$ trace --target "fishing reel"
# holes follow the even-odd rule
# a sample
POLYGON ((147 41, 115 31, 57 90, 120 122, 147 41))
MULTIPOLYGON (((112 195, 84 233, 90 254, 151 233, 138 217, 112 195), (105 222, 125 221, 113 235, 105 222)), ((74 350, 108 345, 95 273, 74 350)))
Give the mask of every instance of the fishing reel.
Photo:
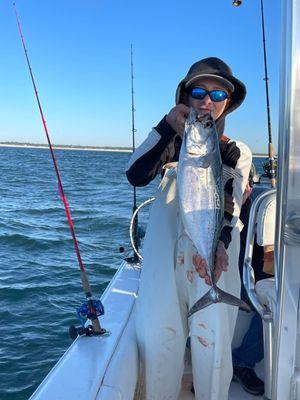
POLYGON ((69 334, 72 339, 76 339, 78 335, 79 336, 84 336, 82 335, 88 336, 103 335, 109 332, 101 327, 98 320, 98 317, 104 315, 104 306, 100 300, 93 300, 92 305, 93 306, 92 311, 89 306, 88 302, 83 303, 81 306, 76 309, 77 316, 81 323, 81 327, 76 327, 72 324, 69 329, 69 334), (86 322, 88 319, 92 321, 92 325, 85 326, 86 322), (98 325, 96 330, 94 325, 98 325), (97 320, 97 324, 93 323, 97 320))
POLYGON ((272 171, 274 174, 276 178, 277 172, 277 158, 274 158, 273 162, 273 166, 271 163, 270 159, 266 159, 263 164, 263 168, 264 172, 263 176, 266 177, 271 178, 272 176, 272 171))

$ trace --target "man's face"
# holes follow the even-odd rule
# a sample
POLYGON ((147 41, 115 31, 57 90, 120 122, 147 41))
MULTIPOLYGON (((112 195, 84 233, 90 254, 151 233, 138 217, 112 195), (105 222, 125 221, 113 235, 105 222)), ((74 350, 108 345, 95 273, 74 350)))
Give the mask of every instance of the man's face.
MULTIPOLYGON (((210 113, 215 120, 220 117, 226 108, 228 103, 228 99, 218 102, 212 101, 209 95, 207 95, 202 99, 196 99, 189 95, 188 98, 188 106, 196 109, 201 116, 205 114, 210 113)), ((213 79, 201 78, 191 84, 191 88, 197 87, 202 88, 208 91, 215 90, 225 90, 228 94, 228 89, 224 86, 218 81, 213 79)))

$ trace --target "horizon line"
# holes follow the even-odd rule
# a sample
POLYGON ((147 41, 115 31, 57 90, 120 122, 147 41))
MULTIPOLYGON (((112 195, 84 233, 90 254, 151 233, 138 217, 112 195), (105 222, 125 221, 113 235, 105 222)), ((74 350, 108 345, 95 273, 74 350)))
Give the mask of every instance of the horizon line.
MULTIPOLYGON (((128 152, 132 152, 132 148, 128 147, 116 146, 100 146, 78 145, 58 145, 54 144, 52 145, 53 149, 72 150, 79 150, 102 151, 111 151, 128 152)), ((0 147, 11 147, 34 148, 42 148, 49 149, 49 148, 48 144, 39 144, 27 142, 0 142, 0 147)))
MULTIPOLYGON (((107 151, 130 152, 132 152, 132 148, 125 146, 102 146, 80 145, 58 145, 54 144, 51 146, 55 149, 68 150, 74 150, 107 151)), ((43 148, 47 149, 49 148, 48 144, 39 144, 27 142, 0 142, 0 147, 12 147, 35 148, 43 148)), ((268 157, 268 153, 261 153, 257 152, 252 154, 253 157, 268 157)))

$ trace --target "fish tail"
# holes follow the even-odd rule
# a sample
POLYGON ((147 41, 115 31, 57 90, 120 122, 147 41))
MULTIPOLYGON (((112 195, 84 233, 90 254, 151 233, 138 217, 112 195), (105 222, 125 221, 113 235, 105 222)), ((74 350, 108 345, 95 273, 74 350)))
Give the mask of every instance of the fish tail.
POLYGON ((202 297, 192 306, 188 313, 188 317, 189 317, 198 311, 212 304, 221 302, 230 305, 236 306, 248 312, 252 311, 250 307, 246 302, 222 290, 216 286, 214 286, 202 297))

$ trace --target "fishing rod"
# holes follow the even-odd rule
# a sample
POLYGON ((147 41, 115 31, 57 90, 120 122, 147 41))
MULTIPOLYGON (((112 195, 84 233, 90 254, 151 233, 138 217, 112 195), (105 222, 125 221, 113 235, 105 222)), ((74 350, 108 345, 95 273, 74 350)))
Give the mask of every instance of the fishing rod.
MULTIPOLYGON (((134 86, 133 53, 133 47, 131 43, 131 105, 132 127, 132 150, 134 153, 135 149, 135 135, 136 131, 135 126, 135 115, 134 92, 134 86)), ((137 251, 134 251, 133 261, 138 263, 139 259, 138 252, 139 247, 138 228, 138 216, 137 213, 133 221, 132 229, 132 233, 134 245, 133 248, 137 251)), ((136 190, 136 186, 134 186, 133 189, 133 215, 134 215, 137 208, 136 190)))
MULTIPOLYGON (((261 17, 262 33, 263 48, 264 62, 264 76, 266 97, 267 115, 268 139, 268 169, 267 173, 271 181, 271 187, 275 189, 276 183, 275 161, 274 154, 274 149, 272 139, 271 124, 270 109, 269 92, 269 88, 268 81, 269 81, 267 65, 266 39, 265 32, 264 9, 263 4, 263 0, 260 0, 261 17)), ((232 3, 233 6, 237 7, 242 4, 242 0, 234 0, 232 3)))
POLYGON ((39 97, 32 69, 26 47, 19 16, 15 3, 13 3, 13 6, 17 22, 19 32, 32 83, 39 110, 40 115, 46 136, 53 163, 58 184, 59 194, 64 206, 68 222, 74 245, 79 266, 82 285, 84 293, 85 293, 87 302, 77 309, 77 314, 81 321, 84 327, 83 319, 84 317, 91 320, 92 324, 85 328, 83 327, 77 328, 74 326, 70 326, 70 334, 74 339, 78 334, 81 335, 85 334, 89 336, 94 335, 101 335, 107 332, 101 326, 98 317, 99 316, 104 314, 104 308, 100 300, 94 300, 92 294, 87 274, 84 267, 79 248, 78 242, 76 236, 73 222, 66 195, 65 195, 60 175, 50 138, 46 122, 39 97))
POLYGON ((268 145, 268 150, 270 170, 269 172, 271 181, 271 188, 275 188, 276 185, 275 172, 274 147, 273 146, 272 140, 271 123, 270 112, 269 91, 269 87, 268 83, 269 79, 268 77, 267 62, 266 45, 265 30, 264 15, 263 0, 261 0, 261 18, 262 24, 263 46, 264 62, 265 78, 264 76, 265 84, 266 95, 267 113, 268 135, 269 142, 268 145))

